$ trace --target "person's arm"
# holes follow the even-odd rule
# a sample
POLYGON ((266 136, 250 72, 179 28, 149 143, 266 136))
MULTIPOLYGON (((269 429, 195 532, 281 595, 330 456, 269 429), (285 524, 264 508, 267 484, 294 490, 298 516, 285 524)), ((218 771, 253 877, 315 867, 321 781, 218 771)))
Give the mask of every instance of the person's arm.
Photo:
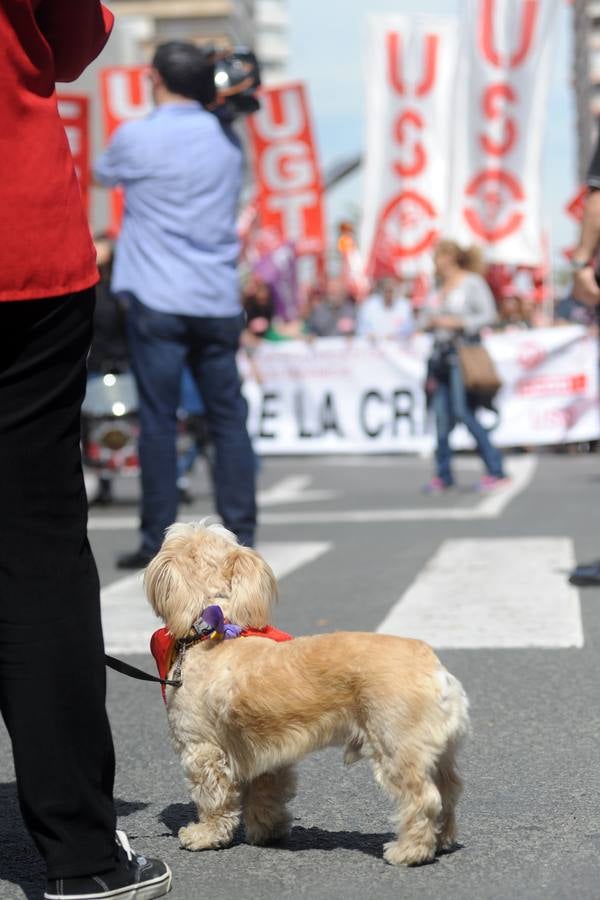
POLYGON ((403 298, 402 302, 404 309, 404 314, 402 324, 401 324, 399 336, 403 338, 408 338, 416 331, 416 321, 411 302, 408 298, 403 298))
POLYGON ((56 82, 68 82, 76 80, 90 63, 99 55, 109 38, 114 22, 113 14, 97 0, 40 0, 35 12, 36 21, 51 49, 53 56, 56 82))
POLYGON ((467 300, 464 313, 461 317, 462 329, 468 335, 477 335, 484 327, 493 325, 497 322, 498 316, 496 305, 493 294, 484 278, 477 275, 473 275, 466 286, 467 300))
POLYGON ((364 337, 368 336, 371 329, 369 312, 370 308, 369 299, 367 298, 358 308, 356 319, 356 335, 359 337, 364 337))
POLYGON ((115 131, 108 145, 96 159, 93 166, 93 180, 94 186, 107 187, 125 186, 130 182, 147 177, 151 174, 150 164, 146 158, 144 142, 139 139, 136 129, 140 122, 132 121, 123 124, 115 131))
MULTIPOLYGON (((593 263, 593 259, 597 252, 600 241, 600 189, 592 189, 586 198, 579 242, 572 256, 572 261, 574 265, 573 282, 573 295, 579 300, 592 305, 600 303, 600 289, 597 283, 593 263)), ((600 176, 598 182, 600 187, 600 176)))

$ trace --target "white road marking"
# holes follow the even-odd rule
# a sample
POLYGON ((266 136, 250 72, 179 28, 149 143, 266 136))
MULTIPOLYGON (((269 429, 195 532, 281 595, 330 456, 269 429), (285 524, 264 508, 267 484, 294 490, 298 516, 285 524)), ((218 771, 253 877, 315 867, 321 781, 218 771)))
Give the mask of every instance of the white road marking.
MULTIPOLYGON (((311 456, 308 461, 321 467, 350 468, 360 468, 366 466, 370 468, 398 468, 398 457, 387 453, 380 455, 370 454, 351 456, 325 456, 321 457, 311 456)), ((457 456, 453 462, 453 467, 458 471, 481 470, 481 460, 474 454, 466 456, 457 456)), ((415 454, 420 459, 431 459, 431 450, 427 449, 422 453, 415 454)), ((278 461, 281 459, 271 458, 278 461)))
POLYGON ((336 496, 336 492, 329 490, 308 490, 309 485, 313 482, 313 477, 309 475, 293 475, 283 479, 271 487, 258 493, 257 500, 259 507, 297 503, 316 502, 330 499, 336 496))
MULTIPOLYGON (((150 636, 161 625, 153 613, 143 592, 142 573, 138 572, 118 580, 101 591, 101 601, 103 626, 106 649, 110 653, 148 653, 150 636)), ((332 545, 328 542, 298 542, 292 543, 278 542, 259 545, 259 550, 272 567, 276 577, 280 580, 295 570, 315 560, 330 550, 332 545)))
POLYGON ((436 648, 541 648, 582 647, 584 643, 578 590, 568 585, 565 572, 574 566, 575 559, 572 541, 567 538, 538 538, 448 540, 444 542, 378 628, 378 632, 421 638, 436 648))
POLYGON ((508 485, 485 496, 478 508, 480 518, 498 518, 512 500, 528 487, 535 473, 538 462, 537 456, 528 456, 514 458, 508 462, 506 469, 511 481, 508 485))
POLYGON ((270 525, 319 524, 360 524, 411 521, 462 521, 498 518, 513 499, 527 488, 533 477, 538 463, 537 456, 524 456, 511 459, 506 467, 511 480, 508 484, 487 495, 475 506, 459 508, 446 507, 446 508, 425 507, 413 509, 377 509, 326 511, 283 513, 266 513, 260 516, 261 523, 270 525))
MULTIPOLYGON (((476 506, 459 508, 425 506, 421 508, 344 510, 292 512, 266 512, 259 515, 259 523, 267 525, 344 524, 365 524, 412 521, 467 521, 481 519, 493 519, 499 517, 510 502, 529 485, 537 468, 538 460, 534 455, 512 458, 507 464, 507 471, 511 478, 511 483, 484 497, 476 506)), ((139 526, 138 516, 90 516, 88 523, 89 531, 116 530, 136 530, 139 526)), ((200 514, 179 517, 181 521, 195 521, 200 514)))

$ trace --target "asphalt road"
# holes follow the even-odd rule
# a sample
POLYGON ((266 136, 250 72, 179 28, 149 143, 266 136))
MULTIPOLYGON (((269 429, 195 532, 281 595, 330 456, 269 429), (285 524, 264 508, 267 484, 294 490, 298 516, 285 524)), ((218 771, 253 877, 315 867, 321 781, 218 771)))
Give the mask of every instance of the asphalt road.
MULTIPOLYGON (((565 591, 565 561, 599 556, 600 461, 597 456, 542 455, 536 464, 529 455, 513 459, 518 485, 505 504, 487 505, 467 487, 478 475, 477 461, 465 456, 458 471, 464 489, 442 498, 422 498, 417 489, 430 473, 427 461, 407 458, 266 460, 262 468, 263 520, 259 539, 285 574, 276 625, 297 634, 340 629, 375 630, 395 607, 401 624, 403 604, 420 597, 429 615, 410 619, 426 632, 437 619, 441 659, 462 680, 471 701, 473 734, 461 758, 466 790, 459 808, 460 848, 429 865, 407 871, 390 867, 382 860, 382 845, 391 835, 389 803, 374 782, 367 762, 345 769, 338 749, 317 754, 302 762, 291 836, 282 846, 258 849, 244 844, 242 834, 231 849, 195 854, 180 850, 175 832, 193 816, 186 786, 170 744, 159 689, 109 673, 109 706, 118 758, 117 795, 120 821, 137 850, 167 859, 175 874, 172 900, 274 900, 279 898, 329 900, 452 898, 458 900, 596 900, 600 897, 600 767, 599 762, 600 590, 565 591), (440 548, 468 547, 467 562, 441 570, 440 548), (489 626, 485 634, 474 625, 483 606, 489 626)), ((44 871, 20 822, 8 738, 0 731, 0 898, 40 898, 44 871)), ((91 511, 91 537, 105 589, 122 578, 114 566, 115 553, 135 547, 135 484, 119 484, 113 507, 91 511)), ((109 601, 106 593, 107 632, 129 631, 142 648, 148 638, 137 620, 109 601)), ((205 473, 200 468, 195 486, 199 498, 181 514, 198 518, 212 511, 205 473)), ((130 662, 152 668, 147 653, 128 655, 130 662)))

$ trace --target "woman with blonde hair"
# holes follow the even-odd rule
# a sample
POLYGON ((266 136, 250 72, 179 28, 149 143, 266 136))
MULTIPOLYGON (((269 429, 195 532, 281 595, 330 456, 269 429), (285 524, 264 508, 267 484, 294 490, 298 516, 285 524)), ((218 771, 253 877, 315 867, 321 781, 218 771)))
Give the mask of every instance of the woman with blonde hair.
POLYGON ((432 355, 428 367, 428 392, 435 415, 437 433, 436 474, 424 488, 426 493, 437 493, 453 487, 454 481, 451 467, 452 455, 449 439, 455 425, 462 421, 473 437, 486 471, 479 481, 478 490, 489 491, 502 485, 506 480, 501 453, 492 444, 488 432, 476 417, 474 408, 467 395, 461 371, 458 352, 459 342, 480 343, 482 329, 495 323, 497 319, 496 305, 490 289, 482 274, 485 269, 481 252, 477 247, 463 249, 454 241, 442 240, 436 247, 434 258, 437 287, 437 302, 434 308, 426 308, 421 317, 421 327, 433 334, 434 339, 432 355))

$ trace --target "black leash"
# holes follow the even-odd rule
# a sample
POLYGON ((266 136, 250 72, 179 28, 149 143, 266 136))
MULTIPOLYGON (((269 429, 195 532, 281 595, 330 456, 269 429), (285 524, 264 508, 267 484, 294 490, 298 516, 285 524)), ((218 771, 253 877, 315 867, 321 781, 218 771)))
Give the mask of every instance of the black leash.
POLYGON ((162 679, 124 662, 108 655, 105 655, 105 663, 107 667, 129 677, 139 680, 173 686, 177 687, 181 685, 181 681, 162 679))

